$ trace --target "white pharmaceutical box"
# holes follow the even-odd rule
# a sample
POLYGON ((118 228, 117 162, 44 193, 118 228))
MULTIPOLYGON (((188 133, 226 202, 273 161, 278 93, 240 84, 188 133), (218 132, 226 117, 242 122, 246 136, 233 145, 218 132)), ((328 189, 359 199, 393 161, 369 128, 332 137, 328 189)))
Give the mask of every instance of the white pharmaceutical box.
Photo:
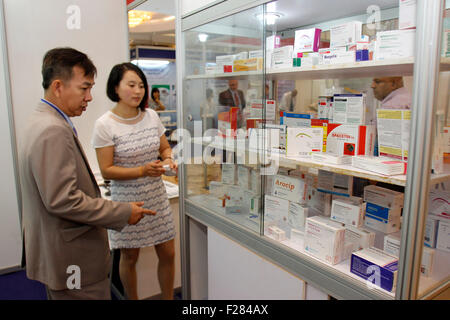
POLYGON ((286 240, 286 236, 285 231, 280 228, 276 226, 271 226, 267 228, 268 232, 269 235, 273 236, 275 240, 280 241, 286 240))
POLYGON ((350 226, 359 227, 363 225, 364 217, 363 204, 356 205, 351 201, 340 200, 334 199, 336 200, 332 200, 332 204, 331 213, 330 219, 350 226))
POLYGON ((401 232, 399 231, 394 233, 385 235, 384 239, 384 243, 383 250, 387 253, 394 256, 399 257, 401 240, 401 232))
POLYGON ((304 180, 297 178, 288 176, 280 175, 275 175, 273 182, 272 195, 278 197, 294 202, 301 204, 305 204, 307 197, 307 186, 304 180))
POLYGON ((358 21, 353 21, 338 25, 330 28, 330 48, 340 47, 344 47, 354 45, 361 39, 362 31, 362 22, 358 21))
POLYGON ((333 96, 319 96, 318 99, 318 115, 319 119, 332 119, 332 114, 333 96))
POLYGON ((367 155, 365 156, 356 156, 352 158, 352 165, 353 167, 373 172, 387 176, 398 175, 402 175, 406 174, 407 162, 386 157, 382 157, 372 156, 367 155))
POLYGON ((319 64, 323 65, 344 64, 351 64, 355 63, 356 59, 356 51, 348 51, 344 48, 328 48, 326 49, 319 49, 319 64))
POLYGON ((386 234, 393 233, 399 231, 400 227, 401 219, 401 207, 396 207, 395 209, 391 209, 384 207, 368 202, 366 202, 366 210, 364 222, 364 225, 372 229, 380 231, 386 234))
POLYGON ((400 160, 407 161, 410 136, 411 111, 409 110, 385 109, 377 109, 377 123, 378 145, 378 149, 379 155, 400 160))
POLYGON ((420 270, 422 275, 426 277, 430 277, 432 275, 434 262, 435 250, 430 248, 424 247, 423 250, 421 262, 421 266, 420 270))
POLYGON ((259 170, 257 169, 252 169, 250 175, 250 189, 254 194, 259 195, 261 192, 261 175, 259 170))
POLYGON ((370 248, 366 248, 356 252, 352 253, 351 260, 350 272, 353 273, 366 280, 372 280, 375 284, 388 291, 391 292, 395 290, 397 280, 398 258, 388 254, 381 250, 372 247, 370 248), (374 268, 378 268, 377 272, 374 268), (376 278, 378 274, 379 278, 376 278))
POLYGON ((309 114, 304 114, 288 112, 282 112, 282 115, 280 115, 280 123, 281 125, 285 125, 288 127, 311 127, 311 115, 309 114))
POLYGON ((439 218, 431 214, 428 214, 426 219, 425 230, 424 241, 424 245, 431 248, 435 248, 436 247, 436 243, 439 224, 439 218))
POLYGON ((311 200, 310 198, 307 204, 309 208, 311 208, 318 212, 323 216, 330 217, 331 213, 331 194, 318 191, 317 189, 312 189, 311 194, 311 200))
POLYGON ((237 168, 237 173, 238 185, 246 190, 250 189, 250 183, 251 177, 250 179, 251 169, 248 167, 246 167, 242 165, 238 165, 237 168))
POLYGON ((351 196, 353 191, 353 177, 351 176, 343 175, 324 170, 319 170, 318 177, 318 191, 333 194, 344 196, 351 196))
POLYGON ((399 0, 399 29, 407 29, 416 28, 416 0, 399 0))
POLYGON ((450 218, 450 191, 446 190, 435 189, 431 189, 429 193, 428 211, 432 214, 441 217, 446 218, 450 218))
POLYGON ((308 209, 307 207, 294 202, 290 202, 289 206, 288 221, 290 227, 297 229, 304 229, 305 225, 306 218, 308 217, 308 209))
POLYGON ((249 115, 247 119, 258 119, 275 120, 275 114, 276 104, 275 100, 266 100, 265 106, 265 110, 266 112, 264 116, 263 111, 264 106, 261 99, 252 99, 248 107, 247 106, 249 115))
POLYGON ((345 229, 346 229, 345 234, 345 243, 352 243, 352 252, 360 250, 366 248, 374 246, 375 240, 375 233, 370 231, 358 228, 346 224, 345 229))
POLYGON ((306 219, 304 246, 305 251, 313 256, 326 262, 332 265, 338 264, 342 261, 344 252, 345 231, 345 227, 341 224, 321 216, 314 216, 306 219))
POLYGON ((265 195, 265 199, 264 216, 269 218, 270 220, 274 221, 279 225, 284 225, 288 223, 288 218, 287 218, 289 210, 289 201, 284 199, 269 195, 265 195))
POLYGON ((263 50, 252 50, 254 51, 249 51, 248 53, 248 57, 251 58, 262 58, 264 57, 263 52, 263 50))
POLYGON ((304 230, 300 230, 292 228, 290 234, 290 238, 291 242, 298 244, 303 244, 304 240, 304 234, 305 234, 304 230))
POLYGON ((280 47, 280 41, 281 37, 279 36, 274 35, 266 38, 266 50, 270 50, 271 51, 275 49, 280 47))
POLYGON ((319 48, 320 41, 321 29, 315 28, 306 29, 296 30, 295 33, 294 48, 294 52, 301 52, 299 53, 308 52, 317 52, 319 48))
POLYGON ((287 45, 289 46, 284 46, 279 48, 275 48, 272 53, 272 68, 291 68, 293 63, 292 57, 293 53, 293 46, 291 45, 287 45))
POLYGON ((314 152, 321 152, 323 147, 323 140, 324 136, 322 127, 318 128, 309 128, 305 127, 301 128, 296 128, 288 127, 286 137, 286 156, 290 157, 307 156, 314 152))
POLYGON ((380 206, 393 209, 398 207, 402 208, 404 200, 404 193, 396 191, 374 185, 369 185, 364 188, 364 201, 379 205, 380 206))
POLYGON ((355 125, 364 125, 365 123, 366 106, 364 94, 335 94, 333 98, 333 122, 335 123, 355 125))
POLYGON ((312 160, 317 162, 333 164, 340 165, 344 164, 351 165, 352 161, 352 156, 344 155, 336 155, 328 153, 312 153, 312 160))
POLYGON ((374 125, 352 125, 329 123, 328 127, 326 145, 326 153, 337 155, 348 155, 352 156, 357 155, 373 155, 374 150, 376 130, 374 125))
POLYGON ((235 59, 236 61, 236 55, 222 55, 220 56, 216 56, 216 60, 217 70, 218 73, 223 73, 224 71, 224 66, 233 66, 234 62, 235 59))
POLYGON ((406 58, 414 56, 415 40, 415 29, 409 29, 407 30, 397 30, 377 32, 376 49, 376 60, 389 60, 406 58))
POLYGON ((437 237, 436 245, 436 249, 442 250, 448 252, 450 252, 450 219, 441 219, 439 222, 437 237))
POLYGON ((209 194, 217 198, 223 197, 225 194, 226 193, 222 182, 214 181, 210 181, 209 186, 209 194))
POLYGON ((285 149, 286 147, 286 125, 268 124, 267 122, 265 125, 265 129, 267 130, 266 134, 270 137, 270 144, 271 148, 285 149))
POLYGON ((237 172, 236 165, 234 164, 224 164, 226 163, 222 164, 222 183, 231 185, 235 185, 237 180, 237 172))

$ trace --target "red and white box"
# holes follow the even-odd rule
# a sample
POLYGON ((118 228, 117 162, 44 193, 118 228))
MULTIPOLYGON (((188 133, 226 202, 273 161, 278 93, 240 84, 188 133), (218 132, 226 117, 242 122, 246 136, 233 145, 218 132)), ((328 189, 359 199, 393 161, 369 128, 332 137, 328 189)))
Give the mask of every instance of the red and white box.
POLYGON ((326 142, 326 152, 332 154, 341 156, 342 155, 349 155, 353 156, 358 155, 373 155, 374 151, 375 137, 376 133, 374 125, 352 125, 329 123, 326 142))
POLYGON ((235 107, 230 107, 230 111, 222 112, 218 114, 218 132, 219 136, 226 138, 227 137, 233 137, 233 139, 236 135, 237 125, 237 121, 239 110, 239 108, 235 107))
POLYGON ((352 166, 358 168, 370 171, 389 176, 394 175, 402 175, 406 174, 407 163, 399 160, 394 160, 390 158, 385 157, 367 156, 352 157, 352 166))

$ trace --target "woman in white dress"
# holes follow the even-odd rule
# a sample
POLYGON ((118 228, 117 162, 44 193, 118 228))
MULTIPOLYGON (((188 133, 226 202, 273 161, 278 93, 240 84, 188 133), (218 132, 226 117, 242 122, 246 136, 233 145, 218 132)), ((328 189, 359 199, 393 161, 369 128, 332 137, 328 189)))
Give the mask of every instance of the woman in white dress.
POLYGON ((151 109, 146 109, 146 102, 148 98, 148 87, 145 76, 138 67, 130 63, 124 63, 114 66, 110 73, 107 85, 107 96, 117 104, 96 121, 92 142, 96 152, 99 165, 104 180, 111 180, 111 200, 132 202, 139 201, 144 201, 144 207, 157 211, 156 216, 148 216, 135 225, 125 227, 121 232, 109 231, 109 238, 111 249, 120 249, 121 254, 119 268, 119 273, 126 295, 128 299, 137 299, 136 263, 138 259, 140 248, 154 245, 158 258, 158 278, 160 285, 163 299, 173 299, 173 291, 175 266, 174 259, 174 245, 175 229, 170 205, 161 175, 165 173, 164 165, 168 164, 172 170, 177 170, 177 165, 173 160, 171 148, 164 134, 165 130, 156 112, 151 109))

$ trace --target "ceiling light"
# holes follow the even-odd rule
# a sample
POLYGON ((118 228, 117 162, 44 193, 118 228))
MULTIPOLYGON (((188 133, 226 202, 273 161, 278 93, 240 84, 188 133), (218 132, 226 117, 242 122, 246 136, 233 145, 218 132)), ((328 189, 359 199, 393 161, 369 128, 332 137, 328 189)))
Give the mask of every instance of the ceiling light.
POLYGON ((145 11, 131 10, 128 13, 128 24, 130 28, 133 28, 152 19, 152 15, 148 12, 145 11))
MULTIPOLYGON (((282 17, 283 15, 283 14, 276 12, 266 12, 264 16, 265 16, 265 20, 267 25, 271 25, 275 24, 276 20, 277 19, 282 17)), ((263 17, 263 14, 260 14, 256 15, 257 18, 262 21, 263 17)))
POLYGON ((165 21, 170 21, 175 19, 175 16, 170 16, 163 19, 165 21))
POLYGON ((206 41, 208 37, 208 34, 201 33, 197 35, 199 36, 198 37, 199 41, 203 42, 207 42, 206 41))

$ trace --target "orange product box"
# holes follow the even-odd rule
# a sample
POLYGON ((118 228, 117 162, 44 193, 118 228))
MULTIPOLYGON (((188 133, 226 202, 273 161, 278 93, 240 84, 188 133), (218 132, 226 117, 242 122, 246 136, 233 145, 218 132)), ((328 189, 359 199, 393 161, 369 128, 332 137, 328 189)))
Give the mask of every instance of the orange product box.
POLYGON ((311 127, 314 128, 323 128, 323 147, 322 152, 326 152, 326 146, 327 138, 328 130, 327 132, 328 124, 329 120, 319 119, 311 119, 311 127))
POLYGON ((259 57, 255 58, 243 59, 238 60, 234 60, 233 66, 233 70, 234 72, 243 71, 251 71, 262 70, 263 61, 263 57, 259 57))
POLYGON ((218 113, 218 126, 219 136, 224 137, 234 137, 236 136, 237 124, 237 120, 238 116, 239 108, 235 107, 230 107, 229 111, 218 113))

